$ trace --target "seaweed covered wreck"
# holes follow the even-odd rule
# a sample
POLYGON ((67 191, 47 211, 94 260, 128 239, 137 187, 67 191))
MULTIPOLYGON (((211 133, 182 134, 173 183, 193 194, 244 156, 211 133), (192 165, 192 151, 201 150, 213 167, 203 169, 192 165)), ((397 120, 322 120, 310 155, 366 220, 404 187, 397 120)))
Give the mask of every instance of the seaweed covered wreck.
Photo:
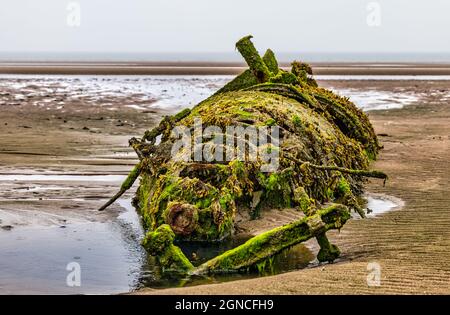
MULTIPOLYGON (((227 272, 243 270, 264 263, 282 250, 315 237, 321 247, 317 257, 320 262, 331 262, 339 256, 340 250, 327 239, 326 232, 331 229, 340 229, 350 217, 350 210, 365 215, 359 201, 364 177, 387 178, 383 172, 369 170, 369 162, 375 159, 380 147, 373 129, 366 115, 346 98, 319 87, 313 78, 310 65, 293 61, 291 71, 281 70, 271 49, 261 58, 251 41, 251 35, 237 41, 236 47, 250 67, 214 94, 191 109, 186 109, 175 115, 166 117, 153 129, 146 132, 141 139, 133 138, 129 142, 141 160, 133 169, 117 194, 100 209, 103 210, 132 186, 136 179, 141 178, 135 201, 147 233, 141 244, 156 258, 163 270, 191 274, 227 272), (215 242, 234 236, 236 215, 247 210, 254 221, 272 209, 281 209, 293 206, 305 215, 298 220, 275 228, 253 237, 243 244, 195 267, 176 244, 185 241, 202 241, 215 242), (223 149, 239 150, 237 143, 243 143, 251 148, 248 132, 219 133, 229 126, 248 128, 278 127, 276 141, 268 141, 254 150, 274 154, 277 158, 277 169, 263 170, 264 158, 246 159, 195 159, 196 148, 201 152, 207 148, 214 155, 225 155, 223 149), (194 132, 174 132, 181 127, 189 131, 194 130, 199 118, 202 132, 212 125, 216 127, 199 141, 194 132), (190 144, 183 150, 173 151, 174 147, 181 135, 190 144)), ((264 140, 274 140, 274 134, 264 134, 264 140)))

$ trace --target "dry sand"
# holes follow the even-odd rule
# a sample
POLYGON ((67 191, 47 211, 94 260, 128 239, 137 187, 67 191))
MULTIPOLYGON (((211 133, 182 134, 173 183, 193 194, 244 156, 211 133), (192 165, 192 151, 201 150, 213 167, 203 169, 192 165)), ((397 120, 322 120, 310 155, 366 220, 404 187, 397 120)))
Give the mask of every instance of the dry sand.
MULTIPOLYGON (((367 190, 377 193, 384 193, 404 200, 405 206, 400 210, 390 212, 376 218, 350 221, 340 233, 330 233, 332 239, 341 249, 343 254, 338 262, 279 275, 211 285, 160 290, 149 289, 138 292, 148 294, 305 294, 404 293, 450 293, 450 194, 450 164, 450 104, 434 94, 436 90, 450 91, 450 81, 357 81, 335 82, 328 81, 323 84, 345 88, 387 90, 402 89, 420 91, 423 96, 418 104, 395 110, 370 112, 370 117, 385 148, 374 166, 388 173, 390 178, 384 188, 378 180, 368 183, 367 190), (377 262, 382 266, 381 287, 368 287, 366 280, 368 274, 367 267, 369 262, 377 262)), ((24 103, 17 105, 1 106, 0 127, 0 174, 24 172, 53 173, 100 174, 125 174, 136 161, 127 146, 129 136, 139 135, 159 119, 161 112, 144 112, 118 107, 114 112, 101 107, 87 107, 75 102, 63 113, 54 109, 46 110, 24 103)), ((32 199, 29 191, 20 187, 3 185, 0 194, 0 206, 12 212, 23 207, 51 214, 63 214, 70 219, 91 220, 112 220, 119 209, 115 207, 105 214, 99 214, 94 210, 118 188, 116 183, 98 183, 90 184, 68 183, 69 191, 56 190, 50 195, 35 194, 32 199), (83 196, 83 204, 72 201, 76 196, 83 196), (79 209, 87 209, 80 214, 79 209)), ((34 224, 25 220, 22 224, 34 224)))

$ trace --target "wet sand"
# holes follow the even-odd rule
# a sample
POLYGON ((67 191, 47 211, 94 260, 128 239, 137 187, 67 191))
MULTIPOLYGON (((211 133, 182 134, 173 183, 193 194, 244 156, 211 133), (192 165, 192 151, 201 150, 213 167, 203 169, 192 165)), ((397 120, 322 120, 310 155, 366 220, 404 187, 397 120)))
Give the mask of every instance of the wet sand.
MULTIPOLYGON (((108 75, 235 75, 240 73, 248 67, 240 62, 167 62, 63 62, 30 62, 26 63, 22 62, 0 62, 0 73, 7 74, 83 74, 108 75)), ((441 63, 376 63, 360 62, 350 63, 325 62, 321 63, 311 63, 315 74, 322 75, 450 75, 450 64, 441 63)), ((290 68, 290 63, 281 62, 280 66, 286 69, 290 68)))
MULTIPOLYGON (((148 289, 138 292, 149 294, 258 294, 395 293, 449 293, 450 225, 449 167, 450 104, 444 96, 450 92, 450 81, 326 81, 321 84, 341 89, 347 89, 414 93, 418 98, 404 108, 370 112, 370 117, 385 148, 374 166, 388 173, 390 178, 384 188, 379 181, 370 181, 367 186, 368 191, 402 199, 406 203, 402 208, 367 220, 352 220, 339 233, 330 233, 334 242, 341 248, 343 254, 338 262, 274 276, 192 287, 160 290, 148 289), (381 287, 367 287, 368 262, 377 262, 382 266, 381 287)), ((85 222, 113 222, 124 209, 117 203, 107 212, 99 213, 95 210, 117 189, 119 182, 110 181, 96 182, 65 181, 60 183, 40 181, 38 185, 57 185, 53 189, 37 190, 29 183, 1 181, 1 175, 19 174, 125 175, 136 161, 134 155, 127 146, 128 137, 137 135, 154 125, 165 112, 158 109, 139 109, 120 106, 123 99, 110 111, 109 106, 87 106, 86 101, 67 100, 64 112, 59 108, 34 106, 28 101, 19 100, 17 105, 1 105, 0 128, 0 204, 2 227, 10 226, 12 231, 27 226, 46 226, 85 222), (29 213, 39 213, 39 223, 29 217, 29 213)), ((1 228, 0 233, 10 233, 9 228, 1 228)), ((144 105, 152 103, 148 99, 144 105)), ((262 229, 270 227, 263 224, 262 229)))

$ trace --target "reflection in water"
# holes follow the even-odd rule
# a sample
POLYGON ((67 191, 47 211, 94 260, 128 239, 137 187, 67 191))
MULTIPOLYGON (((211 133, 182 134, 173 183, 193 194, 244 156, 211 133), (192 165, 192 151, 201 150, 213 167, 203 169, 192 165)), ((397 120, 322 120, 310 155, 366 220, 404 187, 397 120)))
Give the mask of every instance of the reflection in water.
MULTIPOLYGON (((202 275, 188 276, 180 278, 179 276, 170 274, 162 275, 158 269, 154 267, 154 259, 150 256, 146 267, 144 267, 147 271, 142 274, 140 287, 165 288, 170 287, 189 286, 224 282, 270 275, 306 268, 315 260, 315 256, 304 244, 299 244, 282 252, 266 262, 263 269, 253 268, 239 272, 213 275, 202 275)), ((187 243, 178 244, 187 257, 192 257, 192 253, 196 253, 198 260, 194 261, 194 265, 198 265, 218 255, 243 243, 246 239, 241 239, 217 243, 201 243, 199 242, 187 244, 187 243)))
POLYGON ((73 224, 59 227, 55 226, 51 227, 16 228, 8 232, 0 231, 0 293, 67 294, 84 294, 117 293, 129 291, 136 285, 135 279, 139 278, 142 262, 144 258, 138 244, 138 240, 131 234, 124 233, 125 229, 118 224, 91 222, 93 223, 73 224), (66 283, 66 279, 70 272, 66 270, 67 265, 72 262, 80 264, 81 274, 81 287, 69 287, 66 283))
MULTIPOLYGON (((131 204, 131 200, 120 200, 120 205, 127 210, 121 214, 115 222, 102 223, 98 222, 69 224, 65 226, 18 228, 8 231, 0 231, 0 293, 30 293, 41 294, 45 293, 68 294, 105 294, 127 292, 144 287, 161 288, 180 286, 187 286, 228 281, 275 274, 301 269, 315 264, 315 255, 302 243, 282 252, 267 262, 264 269, 251 269, 244 272, 210 276, 180 277, 176 275, 162 275, 153 257, 148 256, 140 244, 144 232, 139 217, 131 204), (81 287, 70 287, 66 285, 66 279, 69 272, 65 269, 70 262, 78 262, 81 267, 81 287)), ((216 243, 186 242, 178 244, 188 258, 195 257, 194 264, 198 265, 246 241, 249 237, 243 237, 216 243)), ((368 196, 368 208, 372 209, 372 215, 377 215, 400 205, 385 197, 368 196)))
MULTIPOLYGON (((131 204, 131 200, 119 200, 120 205, 126 209, 115 222, 93 222, 41 227, 17 227, 9 231, 0 230, 0 294, 110 294, 126 292, 145 287, 161 288, 185 285, 194 285, 240 279, 258 276, 258 270, 250 270, 249 272, 216 276, 212 277, 200 276, 182 279, 178 276, 162 275, 153 257, 149 257, 139 243, 144 234, 139 217, 131 204), (66 268, 70 262, 79 262, 81 269, 81 287, 67 287, 66 279, 70 272, 66 268)), ((274 258, 273 263, 265 269, 262 275, 271 274, 306 267, 314 257, 306 247, 300 244, 274 258)), ((197 259, 194 263, 198 265, 215 256, 244 242, 247 238, 238 239, 210 244, 199 242, 178 244, 189 258, 195 253, 197 259)))

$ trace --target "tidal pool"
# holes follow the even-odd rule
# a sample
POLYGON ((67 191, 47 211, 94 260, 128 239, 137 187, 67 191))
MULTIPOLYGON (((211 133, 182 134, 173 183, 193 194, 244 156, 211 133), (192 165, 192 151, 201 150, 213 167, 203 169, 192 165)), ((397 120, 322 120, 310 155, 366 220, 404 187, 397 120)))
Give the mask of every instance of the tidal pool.
MULTIPOLYGON (((253 269, 247 272, 208 276, 200 276, 180 278, 176 276, 163 276, 153 258, 149 256, 139 244, 144 232, 138 214, 131 204, 131 199, 123 199, 118 202, 124 210, 115 220, 106 222, 86 222, 62 223, 50 226, 26 226, 0 230, 0 294, 112 294, 128 292, 144 287, 159 288, 205 284, 257 277, 291 271, 318 265, 312 250, 302 243, 280 253, 262 270, 253 269), (73 265, 79 266, 80 286, 73 286, 73 265)), ((187 257, 195 257, 194 264, 198 265, 207 260, 246 241, 244 236, 237 239, 210 244, 200 242, 178 243, 187 257)), ((400 205, 384 196, 369 195, 367 205, 372 211, 368 216, 374 216, 395 208, 400 205)))
MULTIPOLYGON (((152 257, 148 256, 140 244, 143 232, 137 213, 131 204, 131 200, 120 200, 120 205, 127 209, 119 215, 116 221, 103 223, 99 222, 78 223, 55 226, 36 226, 15 227, 10 230, 0 229, 0 293, 5 294, 110 294, 128 292, 144 287, 160 288, 187 285, 194 285, 226 281, 284 272, 307 267, 314 259, 312 252, 302 244, 280 254, 260 273, 256 270, 245 273, 212 276, 184 278, 162 276, 152 257), (79 265, 80 286, 73 286, 73 262, 79 265)), ((199 242, 178 244, 188 257, 197 256, 195 264, 199 264, 215 256, 244 242, 248 238, 244 238, 212 244, 199 242)))
POLYGON ((404 202, 400 199, 392 196, 388 196, 383 194, 365 194, 365 198, 367 202, 365 207, 367 213, 367 217, 375 217, 387 212, 394 210, 403 206, 404 202))

